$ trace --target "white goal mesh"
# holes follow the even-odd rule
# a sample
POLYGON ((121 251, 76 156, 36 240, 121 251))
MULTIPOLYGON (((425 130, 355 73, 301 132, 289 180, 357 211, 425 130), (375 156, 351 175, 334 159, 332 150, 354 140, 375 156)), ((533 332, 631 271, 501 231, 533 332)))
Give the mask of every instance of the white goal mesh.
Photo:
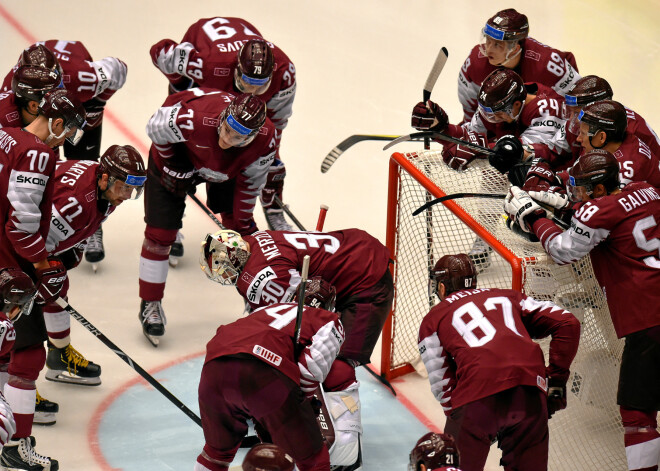
MULTIPOLYGON (((411 213, 430 199, 450 194, 466 192, 504 194, 509 186, 508 180, 483 160, 476 161, 464 172, 453 171, 444 164, 438 151, 424 151, 410 154, 393 154, 390 169, 387 239, 395 259, 395 296, 392 319, 383 332, 383 371, 389 379, 418 369, 420 360, 417 348, 417 333, 422 319, 429 310, 428 281, 429 270, 441 255, 473 252, 479 269, 478 287, 515 288, 539 300, 549 300, 572 312, 582 323, 580 346, 572 367, 568 386, 568 407, 550 419, 550 470, 626 470, 623 436, 616 399, 618 372, 623 343, 616 338, 605 299, 596 282, 589 256, 571 265, 557 266, 545 253, 539 242, 530 242, 508 229, 502 209, 503 199, 466 198, 439 204, 415 217, 411 213), (495 250, 479 248, 477 233, 495 250)), ((547 353, 548 339, 540 343, 547 353)))

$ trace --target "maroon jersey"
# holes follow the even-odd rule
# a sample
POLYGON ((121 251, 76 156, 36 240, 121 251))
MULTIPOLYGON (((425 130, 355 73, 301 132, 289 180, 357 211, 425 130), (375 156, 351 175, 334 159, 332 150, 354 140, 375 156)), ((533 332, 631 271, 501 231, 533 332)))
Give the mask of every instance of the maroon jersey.
POLYGON ((541 219, 535 222, 533 228, 535 233, 540 239, 547 253, 559 264, 572 263, 589 253, 596 277, 606 297, 615 330, 619 338, 650 327, 660 325, 660 292, 657 288, 660 284, 660 190, 644 182, 635 182, 627 185, 618 193, 605 196, 586 202, 574 213, 570 229, 564 233, 548 219, 541 219))
POLYGON ((579 321, 570 313, 550 302, 540 302, 514 290, 491 289, 473 289, 453 293, 433 308, 423 319, 419 332, 419 350, 428 372, 432 391, 448 416, 452 409, 516 386, 527 385, 546 390, 546 376, 556 376, 568 380, 570 365, 577 351, 580 328, 579 321), (532 339, 546 337, 552 335, 550 346, 549 365, 547 372, 542 349, 532 339))
POLYGON ((0 196, 0 226, 2 233, 0 240, 0 266, 16 266, 17 258, 23 259, 33 263, 45 259, 47 255, 45 243, 50 221, 53 190, 54 186, 51 179, 56 163, 56 158, 51 148, 33 134, 18 128, 5 128, 0 130, 0 196))
POLYGON ((244 238, 250 247, 250 256, 240 276, 236 286, 239 292, 248 302, 252 308, 260 307, 278 302, 286 302, 292 300, 301 278, 302 261, 305 255, 310 255, 309 277, 319 276, 335 286, 339 305, 342 299, 372 286, 382 278, 388 266, 390 252, 379 241, 362 230, 348 229, 329 233, 313 232, 260 231, 244 238))
POLYGON ((617 150, 612 152, 619 163, 620 169, 619 176, 622 184, 626 184, 632 182, 647 182, 657 188, 660 188, 660 155, 652 152, 649 146, 636 135, 626 131, 626 136, 617 150))
MULTIPOLYGON (((43 45, 56 55, 63 72, 62 78, 65 88, 73 92, 75 97, 85 106, 87 114, 86 118, 87 122, 86 130, 96 127, 102 122, 102 107, 109 98, 124 85, 127 73, 126 64, 117 58, 109 57, 94 61, 82 42, 76 41, 48 40, 36 43, 43 45)), ((17 65, 7 75, 3 82, 3 90, 11 90, 11 82, 17 65)))
MULTIPOLYGON (((198 86, 226 91, 232 93, 239 93, 234 86, 234 74, 238 61, 238 53, 242 45, 250 39, 263 38, 260 32, 250 23, 240 18, 222 17, 201 19, 190 26, 179 45, 180 53, 184 56, 181 74, 193 80, 198 86)), ((274 55, 275 65, 270 85, 265 93, 259 95, 267 104, 267 114, 279 131, 285 128, 291 115, 296 86, 294 65, 283 51, 272 43, 268 43, 274 55)), ((153 62, 157 67, 162 48, 152 46, 151 53, 153 62)), ((165 74, 170 78, 178 74, 165 74)), ((168 42, 168 46, 177 44, 168 42)))
MULTIPOLYGON (((543 44, 531 38, 525 38, 518 43, 521 45, 520 62, 513 70, 520 75, 525 82, 536 82, 552 88, 556 92, 562 96, 573 87, 574 83, 581 78, 579 74, 575 59, 572 53, 560 51, 543 44)), ((461 68, 458 78, 458 95, 464 111, 463 122, 469 122, 477 110, 478 104, 478 93, 485 78, 492 72, 498 68, 490 64, 487 57, 481 53, 479 46, 475 46, 461 68)))
POLYGON ((22 127, 23 125, 20 110, 16 101, 14 93, 10 91, 0 93, 0 128, 9 127, 22 127))
POLYGON ((255 357, 280 371, 302 387, 305 392, 312 391, 325 379, 344 339, 344 333, 342 325, 337 314, 319 308, 305 307, 303 311, 300 333, 300 343, 304 348, 296 359, 294 349, 294 333, 298 308, 296 302, 272 305, 255 311, 249 316, 219 327, 214 338, 208 343, 205 364, 216 358, 228 355, 245 354, 255 357))
POLYGON ((234 220, 251 222, 255 202, 260 193, 260 188, 265 184, 268 170, 274 158, 275 150, 274 127, 268 118, 252 142, 248 146, 220 149, 218 142, 218 132, 219 116, 234 98, 231 94, 221 91, 195 88, 170 95, 159 110, 149 120, 146 130, 153 143, 150 149, 150 157, 161 172, 168 165, 168 161, 174 157, 188 161, 196 175, 207 182, 218 183, 235 179, 233 206, 234 220))
POLYGON ((99 163, 92 161, 79 160, 58 162, 54 175, 54 190, 51 223, 46 245, 49 254, 59 254, 85 240, 94 233, 105 219, 114 211, 115 207, 104 200, 98 201, 98 186, 96 173, 99 163))

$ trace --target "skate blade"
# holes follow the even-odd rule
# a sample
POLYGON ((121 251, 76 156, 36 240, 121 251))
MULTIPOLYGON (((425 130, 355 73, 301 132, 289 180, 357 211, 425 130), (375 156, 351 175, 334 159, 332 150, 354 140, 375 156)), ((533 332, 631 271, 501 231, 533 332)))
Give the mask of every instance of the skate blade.
POLYGON ((97 273, 99 265, 97 264, 99 263, 92 263, 92 267, 93 273, 97 273))
POLYGON ((65 370, 55 370, 47 369, 45 376, 47 380, 64 383, 88 386, 97 386, 101 384, 101 377, 92 377, 90 378, 78 376, 69 372, 65 370))
POLYGON ((176 257, 170 256, 168 260, 170 267, 175 268, 179 263, 179 257, 176 257))
POLYGON ((155 336, 144 333, 145 336, 154 347, 158 347, 159 345, 160 340, 160 336, 155 336))
POLYGON ((56 424, 56 413, 35 412, 33 419, 33 425, 50 426, 56 424))

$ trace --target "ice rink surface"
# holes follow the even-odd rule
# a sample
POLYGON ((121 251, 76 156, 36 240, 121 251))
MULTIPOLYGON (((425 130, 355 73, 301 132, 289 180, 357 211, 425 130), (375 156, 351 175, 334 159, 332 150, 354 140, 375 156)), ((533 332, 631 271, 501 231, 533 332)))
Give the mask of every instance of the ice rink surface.
MULTIPOLYGON (((431 98, 445 108, 453 122, 460 121, 461 111, 456 92, 457 74, 486 19, 502 8, 515 7, 529 16, 531 37, 554 47, 574 52, 581 74, 599 74, 611 83, 615 99, 639 113, 657 130, 660 126, 658 77, 660 73, 660 2, 579 0, 550 2, 496 1, 306 1, 196 2, 150 1, 70 1, 65 3, 0 0, 0 71, 8 71, 23 48, 40 39, 81 40, 95 59, 114 55, 128 64, 128 83, 108 102, 102 148, 115 144, 133 144, 146 156, 149 142, 144 130, 147 120, 166 98, 166 80, 150 62, 149 47, 163 37, 179 41, 189 26, 200 18, 219 16, 242 17, 256 25, 265 37, 283 49, 296 65, 298 86, 293 115, 283 135, 281 155, 288 168, 284 199, 307 228, 314 228, 320 203, 330 206, 325 229, 364 228, 384 242, 388 153, 382 151, 382 142, 362 143, 346 152, 326 175, 319 172, 322 158, 338 143, 351 134, 408 134, 411 107, 420 100, 423 86, 440 46, 447 46, 450 58, 434 89, 431 98)), ((163 306, 168 317, 166 336, 157 350, 144 339, 138 319, 138 263, 144 228, 142 201, 128 201, 104 224, 106 257, 95 275, 87 262, 71 272, 70 303, 145 369, 154 372, 167 371, 165 386, 182 394, 181 399, 196 410, 196 376, 189 372, 218 326, 242 315, 242 301, 236 292, 208 281, 197 264, 199 242, 206 233, 216 231, 212 221, 189 201, 183 231, 186 254, 178 267, 170 272, 163 306)), ((147 466, 150 457, 157 461, 159 449, 179 450, 190 459, 170 469, 190 469, 204 441, 193 423, 150 387, 149 394, 132 394, 131 389, 148 387, 113 353, 74 321, 72 325, 72 344, 89 359, 103 366, 102 386, 80 387, 38 380, 39 393, 61 405, 56 426, 34 429, 38 452, 58 458, 62 470, 126 469, 166 469, 147 466)), ((425 380, 412 374, 394 385, 441 430, 445 419, 425 380)), ((393 431, 409 418, 404 408, 392 407, 387 397, 364 394, 365 406, 388 418, 393 431)), ((365 448, 392 448, 388 436, 366 431, 365 448)), ((403 462, 417 437, 401 436, 399 450, 403 462)), ((487 470, 499 469, 497 454, 492 452, 487 470)), ((374 462, 365 462, 365 470, 387 469, 374 462)), ((255 212, 260 227, 266 227, 259 205, 255 212)), ((406 144, 396 150, 418 150, 419 144, 406 144)), ((380 351, 371 359, 378 365, 380 351)))

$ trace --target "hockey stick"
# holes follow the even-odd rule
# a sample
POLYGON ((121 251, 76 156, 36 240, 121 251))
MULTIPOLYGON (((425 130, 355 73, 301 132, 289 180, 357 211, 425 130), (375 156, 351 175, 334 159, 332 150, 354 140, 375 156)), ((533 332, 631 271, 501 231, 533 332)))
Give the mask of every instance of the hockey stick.
POLYGON ((307 232, 306 231, 306 230, 302 224, 300 222, 290 210, 281 200, 277 195, 274 195, 274 201, 290 218, 298 228, 299 230, 307 232))
POLYGON ((310 260, 309 255, 304 255, 303 261, 301 281, 298 290, 298 304, 295 328, 294 331, 294 345, 295 359, 297 360, 301 350, 300 339, 300 335, 303 311, 306 286, 308 276, 310 260))
MULTIPOLYGON (((508 194, 494 194, 472 193, 457 193, 438 198, 428 202, 421 206, 412 213, 413 217, 417 215, 431 207, 439 203, 450 200, 468 197, 485 198, 500 199, 504 199, 508 194)), ((551 220, 563 229, 566 230, 570 228, 570 225, 552 215, 551 220)), ((552 211, 556 208, 554 208, 536 201, 536 203, 543 208, 552 211)))
POLYGON ((402 142, 412 141, 430 138, 435 138, 460 145, 472 150, 483 154, 492 155, 496 154, 492 149, 468 142, 442 133, 431 131, 422 131, 399 137, 386 145, 382 150, 386 150, 395 145, 402 142))
POLYGON ((88 331, 94 335, 140 375, 144 379, 163 395, 179 409, 198 425, 202 427, 201 419, 182 402, 146 371, 141 366, 136 363, 122 350, 87 320, 76 310, 62 298, 57 298, 55 301, 61 308, 65 310, 85 327, 88 331))
POLYGON ((189 193, 188 196, 207 214, 220 228, 220 229, 224 230, 226 229, 212 211, 206 207, 206 205, 200 201, 195 194, 189 193))
MULTIPOLYGON (((442 47, 436 58, 433 66, 425 83, 423 91, 423 102, 426 103, 430 99, 432 90, 436 82, 448 59, 448 50, 444 47, 442 47)), ((430 149, 430 138, 425 138, 424 147, 426 150, 430 149)))
POLYGON ((320 207, 320 211, 318 220, 317 222, 316 231, 322 231, 323 229, 325 219, 328 209, 329 209, 327 205, 322 204, 320 207))
POLYGON ((340 143, 327 154, 321 165, 321 172, 326 173, 344 151, 361 141, 390 141, 400 136, 388 135, 351 135, 340 143))

